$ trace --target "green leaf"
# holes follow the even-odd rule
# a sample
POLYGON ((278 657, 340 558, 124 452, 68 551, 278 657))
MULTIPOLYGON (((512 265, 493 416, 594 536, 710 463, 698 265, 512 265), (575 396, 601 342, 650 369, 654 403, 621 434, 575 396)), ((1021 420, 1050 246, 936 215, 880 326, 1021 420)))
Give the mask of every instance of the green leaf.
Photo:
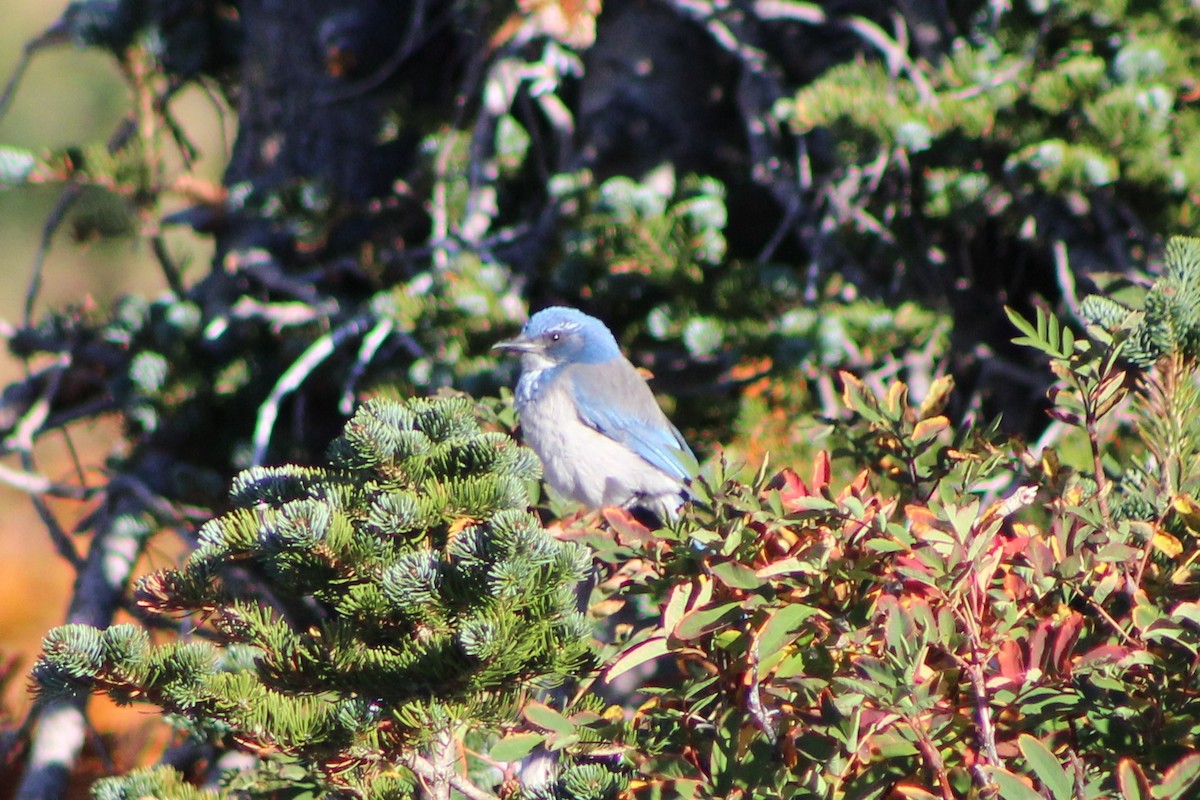
POLYGON ((1040 340, 1041 338, 1036 329, 1021 315, 1009 306, 1005 306, 1004 310, 1011 323, 1029 339, 1034 340, 1040 340))
POLYGON ((1014 774, 999 767, 986 768, 999 790, 999 797, 1003 800, 1045 800, 1040 794, 1014 774))
POLYGON ((776 653, 792 640, 804 621, 819 612, 817 608, 797 603, 785 606, 774 613, 761 628, 756 644, 758 658, 762 660, 776 653))
POLYGON ((694 590, 693 585, 688 583, 680 583, 672 587, 662 614, 662 626, 664 630, 671 631, 676 627, 686 611, 694 590))
POLYGON ((1172 611, 1170 615, 1174 618, 1179 619, 1189 622, 1200 629, 1200 603, 1189 601, 1179 603, 1172 611))
POLYGON ((547 705, 535 701, 527 704, 523 711, 524 716, 528 721, 541 728, 562 735, 568 735, 575 732, 575 725, 560 713, 547 705))
POLYGON ((725 627, 742 616, 741 602, 730 602, 714 606, 708 606, 691 611, 686 614, 674 630, 670 632, 672 637, 686 641, 692 640, 725 627))
POLYGON ((1161 782, 1152 789, 1152 796, 1158 800, 1171 800, 1191 796, 1190 792, 1195 789, 1200 778, 1200 753, 1191 753, 1178 760, 1173 766, 1168 769, 1161 782))
POLYGON ((836 503, 828 499, 818 495, 807 495, 809 496, 796 497, 789 500, 788 503, 789 512, 793 513, 802 512, 830 512, 837 511, 838 507, 836 503))
POLYGON ((767 579, 792 574, 814 574, 820 571, 811 563, 795 557, 786 557, 759 569, 756 573, 759 578, 767 579))
POLYGON ((877 750, 880 757, 887 760, 907 758, 918 755, 920 751, 916 744, 894 731, 890 731, 874 736, 871 745, 873 750, 877 750))
POLYGON ((1035 325, 1030 323, 1009 307, 1004 307, 1009 320, 1025 335, 1012 339, 1013 344, 1029 346, 1042 352, 1053 359, 1062 361, 1070 359, 1075 352, 1074 336, 1070 329, 1063 327, 1055 317, 1041 308, 1035 309, 1035 325))
POLYGON ((1033 772, 1054 797, 1070 798, 1073 794, 1074 782, 1058 761, 1057 757, 1037 738, 1028 734, 1022 734, 1018 739, 1018 746, 1033 772))
POLYGON ((491 749, 489 754, 491 758, 503 762, 513 762, 521 759, 546 740, 546 735, 539 733, 525 732, 511 734, 498 741, 491 749))
POLYGON ((1123 800, 1150 800, 1152 795, 1148 781, 1140 766, 1130 758, 1126 757, 1119 762, 1117 769, 1117 783, 1123 800))
POLYGON ((892 539, 878 537, 868 540, 865 544, 866 549, 879 553, 885 553, 906 552, 910 550, 910 546, 902 542, 892 539))
POLYGON ((666 637, 656 637, 641 643, 623 653, 609 668, 604 676, 604 680, 610 683, 623 674, 645 663, 668 653, 671 649, 666 637))
POLYGON ((728 561, 716 564, 711 567, 711 572, 730 588, 748 590, 758 589, 764 581, 757 576, 754 570, 738 562, 728 561))

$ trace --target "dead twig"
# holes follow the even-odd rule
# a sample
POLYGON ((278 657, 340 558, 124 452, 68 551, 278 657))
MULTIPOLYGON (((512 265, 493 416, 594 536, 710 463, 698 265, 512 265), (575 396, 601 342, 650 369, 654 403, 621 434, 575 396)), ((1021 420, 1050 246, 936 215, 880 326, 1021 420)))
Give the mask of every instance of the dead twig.
POLYGON ((33 327, 33 311, 42 286, 45 261, 53 242, 53 237, 64 220, 70 208, 82 193, 82 187, 70 182, 63 190, 43 225, 41 240, 35 255, 30 277, 26 292, 23 314, 23 323, 26 328, 33 327))
POLYGON ((252 461, 253 465, 260 465, 264 462, 281 403, 284 398, 299 388, 315 369, 333 354, 337 347, 350 338, 362 334, 370 320, 366 315, 360 315, 342 324, 317 339, 284 371, 259 409, 252 441, 254 446, 252 461))
MULTIPOLYGON (((19 454, 24 472, 19 475, 9 474, 9 480, 16 480, 20 477, 38 477, 33 454, 33 446, 36 435, 43 430, 50 413, 51 406, 70 361, 69 356, 63 355, 50 373, 40 397, 28 409, 4 443, 5 447, 19 454)), ((64 531, 40 495, 53 488, 48 484, 39 490, 30 487, 30 497, 35 509, 50 535, 51 540, 59 554, 77 571, 82 567, 82 562, 69 535, 64 531)))
MULTIPOLYGON (((442 763, 440 768, 428 759, 415 753, 404 759, 404 764, 431 787, 439 785, 454 789, 471 800, 497 800, 497 796, 478 787, 452 770, 454 753, 452 745, 449 751, 449 765, 442 763)), ((438 797, 431 791, 425 791, 425 796, 438 797)))

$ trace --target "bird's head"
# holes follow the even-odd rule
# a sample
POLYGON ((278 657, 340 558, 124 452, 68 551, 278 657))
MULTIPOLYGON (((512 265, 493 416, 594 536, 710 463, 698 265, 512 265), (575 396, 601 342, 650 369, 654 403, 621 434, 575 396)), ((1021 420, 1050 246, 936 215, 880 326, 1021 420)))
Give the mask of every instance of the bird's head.
POLYGON ((601 321, 575 309, 564 307, 550 307, 532 316, 518 336, 496 343, 492 349, 521 353, 523 369, 536 370, 574 363, 603 363, 621 355, 614 336, 601 321))

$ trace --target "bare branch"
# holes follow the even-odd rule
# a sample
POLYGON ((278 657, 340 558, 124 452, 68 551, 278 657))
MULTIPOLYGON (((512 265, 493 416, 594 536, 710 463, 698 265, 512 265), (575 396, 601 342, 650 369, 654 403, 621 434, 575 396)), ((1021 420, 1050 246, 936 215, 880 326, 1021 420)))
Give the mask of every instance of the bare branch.
MULTIPOLYGON (((448 786, 459 792, 471 800, 497 800, 497 796, 480 788, 466 779, 458 775, 451 769, 448 774, 448 786)), ((440 777, 439 771, 432 762, 418 754, 415 753, 403 760, 405 765, 421 778, 431 784, 435 783, 440 777)), ((449 752, 453 760, 453 748, 449 752)))
POLYGON ((54 235, 73 203, 80 197, 82 190, 78 184, 68 184, 59 196, 43 227, 41 241, 35 255, 25 299, 23 320, 26 327, 33 325, 33 309, 41 289, 45 260, 51 247, 54 235))
POLYGON ((365 314, 350 320, 317 339, 301 355, 280 377, 266 399, 260 407, 253 437, 254 448, 252 463, 260 466, 264 461, 282 400, 300 386, 316 368, 333 354, 337 347, 348 339, 364 332, 369 321, 365 314))

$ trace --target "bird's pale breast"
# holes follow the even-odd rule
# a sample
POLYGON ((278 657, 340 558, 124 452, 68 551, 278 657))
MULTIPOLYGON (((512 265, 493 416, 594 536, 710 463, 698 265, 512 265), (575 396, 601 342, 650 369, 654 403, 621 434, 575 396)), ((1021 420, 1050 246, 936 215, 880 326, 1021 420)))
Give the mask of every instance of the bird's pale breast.
POLYGON ((666 507, 672 513, 679 503, 682 484, 678 479, 665 473, 625 446, 582 422, 567 391, 553 381, 538 380, 542 377, 535 373, 523 377, 517 390, 517 404, 525 440, 543 462, 546 480, 557 492, 591 508, 637 504, 666 507))

